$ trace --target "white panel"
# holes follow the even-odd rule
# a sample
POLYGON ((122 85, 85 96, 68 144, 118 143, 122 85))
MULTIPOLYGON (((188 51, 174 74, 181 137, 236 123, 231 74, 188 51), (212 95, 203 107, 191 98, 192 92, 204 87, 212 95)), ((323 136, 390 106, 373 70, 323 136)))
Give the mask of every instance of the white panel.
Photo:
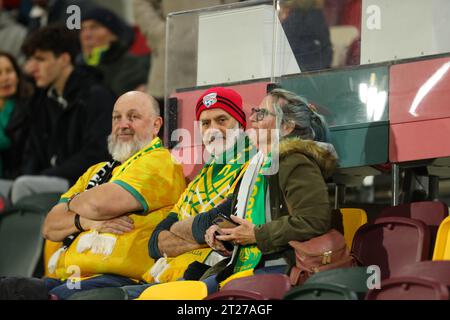
POLYGON ((277 17, 278 33, 277 60, 272 59, 274 32, 273 24, 274 16, 273 6, 261 5, 259 6, 236 9, 222 12, 200 14, 199 19, 197 86, 215 83, 222 83, 269 77, 284 74, 299 73, 300 70, 277 17), (272 68, 275 61, 276 71, 272 68))
POLYGON ((450 0, 363 0, 362 13, 361 64, 371 63, 436 54, 450 51, 450 0), (379 11, 379 30, 373 22, 376 14, 373 8, 379 11))

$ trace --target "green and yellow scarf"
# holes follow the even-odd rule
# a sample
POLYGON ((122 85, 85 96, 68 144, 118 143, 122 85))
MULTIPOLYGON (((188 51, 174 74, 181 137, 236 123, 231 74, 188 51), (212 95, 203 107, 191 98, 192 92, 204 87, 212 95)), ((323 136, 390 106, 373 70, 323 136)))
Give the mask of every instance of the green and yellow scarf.
MULTIPOLYGON (((246 206, 245 213, 245 219, 256 225, 261 225, 266 223, 266 201, 268 182, 268 178, 262 173, 271 166, 271 155, 265 158, 265 159, 258 173, 253 189, 246 206)), ((236 262, 234 268, 234 273, 243 271, 253 269, 258 265, 262 257, 262 253, 255 244, 251 245, 244 245, 239 247, 236 262)))

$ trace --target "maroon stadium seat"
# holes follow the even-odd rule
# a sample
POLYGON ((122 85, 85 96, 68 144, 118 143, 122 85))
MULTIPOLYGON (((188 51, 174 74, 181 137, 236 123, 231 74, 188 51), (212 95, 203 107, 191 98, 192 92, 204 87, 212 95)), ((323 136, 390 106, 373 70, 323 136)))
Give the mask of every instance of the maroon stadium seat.
MULTIPOLYGON (((389 217, 393 216, 409 218, 422 221, 430 228, 430 237, 431 241, 430 248, 434 248, 438 228, 440 224, 449 214, 448 207, 445 203, 438 201, 425 201, 421 202, 416 202, 388 207, 382 210, 378 218, 389 217)), ((430 250, 430 254, 432 254, 432 250, 430 250)))
POLYGON ((430 237, 428 227, 421 221, 399 217, 378 218, 374 223, 363 225, 355 234, 351 252, 360 266, 378 265, 381 272, 381 279, 387 279, 399 269, 409 264, 425 260, 428 258, 430 250, 430 237))
POLYGON ((395 271, 395 274, 392 274, 392 277, 400 277, 409 276, 432 279, 439 282, 445 285, 450 288, 450 260, 443 260, 439 261, 424 261, 411 264, 407 265, 400 269, 395 271))
POLYGON ((284 274, 260 274, 257 275, 239 278, 232 280, 224 285, 224 286, 221 290, 222 292, 230 290, 241 290, 245 291, 250 290, 250 291, 258 293, 267 299, 283 299, 284 296, 291 288, 289 277, 284 274))
POLYGON ((224 291, 220 291, 207 296, 204 300, 269 300, 256 292, 245 290, 226 290, 224 291))
POLYGON ((366 296, 366 300, 449 300, 449 293, 446 286, 434 280, 411 277, 399 277, 385 280, 381 282, 381 289, 373 289, 368 292, 366 296))

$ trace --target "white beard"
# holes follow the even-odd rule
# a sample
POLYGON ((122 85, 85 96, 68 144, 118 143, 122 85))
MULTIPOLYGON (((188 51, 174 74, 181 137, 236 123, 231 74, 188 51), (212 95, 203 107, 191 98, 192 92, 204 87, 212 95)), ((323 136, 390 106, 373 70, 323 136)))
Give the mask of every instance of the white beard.
POLYGON ((216 130, 212 129, 208 130, 203 137, 203 142, 209 154, 216 156, 220 156, 224 152, 232 147, 236 142, 241 132, 237 124, 236 127, 231 129, 226 129, 226 140, 223 136, 220 130, 216 130), (215 139, 211 142, 208 142, 213 138, 215 139))
POLYGON ((108 137, 108 149, 113 159, 121 163, 123 163, 140 150, 152 141, 152 137, 146 139, 140 140, 133 138, 133 140, 128 142, 122 142, 118 141, 111 133, 108 137))

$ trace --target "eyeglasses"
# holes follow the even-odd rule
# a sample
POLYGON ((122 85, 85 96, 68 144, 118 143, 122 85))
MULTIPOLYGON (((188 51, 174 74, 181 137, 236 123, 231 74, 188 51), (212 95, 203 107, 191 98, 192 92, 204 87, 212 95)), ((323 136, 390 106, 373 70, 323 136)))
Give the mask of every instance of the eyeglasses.
POLYGON ((273 113, 266 109, 256 108, 252 108, 251 111, 250 116, 254 115, 256 112, 256 121, 262 121, 266 116, 271 115, 275 117, 276 115, 277 114, 273 113))

